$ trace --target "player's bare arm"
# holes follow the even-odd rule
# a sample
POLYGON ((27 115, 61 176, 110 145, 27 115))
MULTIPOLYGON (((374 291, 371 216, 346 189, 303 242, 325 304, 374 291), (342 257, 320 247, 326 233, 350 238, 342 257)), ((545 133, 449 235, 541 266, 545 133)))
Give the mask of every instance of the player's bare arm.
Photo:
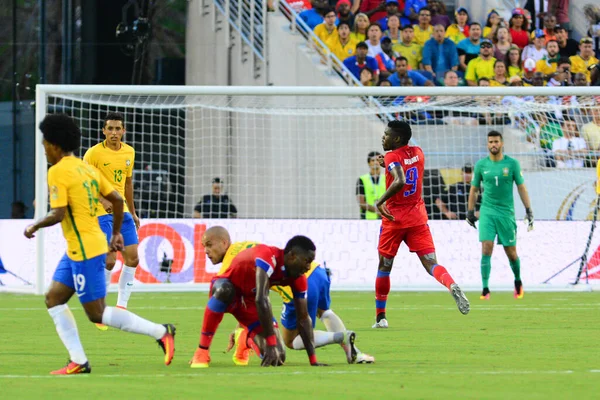
POLYGON ((381 215, 390 221, 394 221, 394 218, 386 207, 385 202, 397 193, 405 186, 406 180, 402 165, 396 165, 389 171, 393 178, 392 182, 380 199, 377 202, 377 207, 381 215))
POLYGON ((112 192, 105 196, 106 200, 107 200, 111 203, 113 211, 113 230, 111 239, 110 243, 110 247, 111 251, 122 251, 124 248, 123 238, 120 232, 123 220, 124 203, 123 199, 117 191, 113 190, 112 192))
POLYGON ((132 177, 127 177, 125 184, 125 199, 127 203, 128 208, 137 229, 140 227, 140 222, 135 210, 134 197, 133 186, 133 182, 132 177))
POLYGON ((269 277, 265 271, 260 268, 256 268, 256 297, 255 299, 259 320, 267 343, 261 364, 261 366, 279 366, 283 364, 281 357, 277 348, 277 340, 273 325, 273 315, 269 295, 270 286, 269 281, 269 277))
POLYGON ((51 226, 61 222, 66 214, 66 207, 61 207, 57 208, 54 208, 44 217, 35 223, 30 225, 25 229, 24 234, 27 238, 32 238, 36 235, 34 235, 39 229, 51 226))
MULTIPOLYGON (((314 337, 311 318, 308 312, 307 299, 303 298, 294 298, 294 305, 296 310, 297 324, 298 332, 302 339, 308 356, 310 360, 315 359, 314 337)), ((326 365, 316 362, 311 362, 311 365, 316 366, 326 365)))

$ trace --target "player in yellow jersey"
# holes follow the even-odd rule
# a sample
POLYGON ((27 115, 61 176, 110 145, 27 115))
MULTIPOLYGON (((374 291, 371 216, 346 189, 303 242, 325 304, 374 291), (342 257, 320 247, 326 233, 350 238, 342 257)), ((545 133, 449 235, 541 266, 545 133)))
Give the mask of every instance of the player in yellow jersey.
MULTIPOLYGON (((138 253, 138 241, 137 230, 140 224, 135 211, 132 176, 135 158, 135 149, 122 141, 125 130, 123 114, 112 112, 105 116, 102 131, 106 139, 87 150, 84 156, 84 161, 97 168, 125 200, 124 216, 121 231, 124 241, 124 249, 122 253, 124 261, 118 285, 118 292, 117 307, 126 309, 131 295, 136 268, 139 262, 138 253)), ((113 226, 112 204, 101 196, 100 200, 101 206, 98 211, 98 220, 101 228, 109 241, 113 226)), ((105 274, 107 288, 110 284, 111 274, 116 262, 116 252, 110 251, 107 256, 105 274)), ((102 330, 106 330, 105 326, 99 323, 98 328, 102 330)))
MULTIPOLYGON (((329 275, 325 269, 314 261, 306 274, 308 281, 308 310, 314 328, 317 316, 321 319, 328 331, 314 331, 315 348, 335 343, 340 344, 345 352, 348 363, 374 363, 374 358, 359 351, 354 345, 355 333, 346 329, 343 322, 330 308, 329 290, 330 286, 329 275)), ((232 243, 228 231, 219 225, 208 229, 202 237, 202 242, 208 257, 214 265, 222 263, 219 275, 226 271, 237 254, 258 244, 254 242, 240 242, 232 243)), ((281 327, 282 339, 287 348, 299 350, 305 348, 296 326, 296 318, 292 290, 288 287, 274 286, 270 289, 280 294, 284 303, 281 319, 281 327)), ((235 365, 247 365, 249 360, 251 343, 246 343, 247 333, 245 329, 238 327, 230 341, 230 346, 228 350, 237 344, 233 359, 235 365)))
POLYGON ((51 211, 43 218, 26 228, 24 235, 31 239, 39 229, 54 225, 60 222, 67 245, 67 252, 60 261, 53 276, 45 301, 49 313, 55 324, 58 335, 69 352, 70 360, 64 368, 50 372, 56 375, 91 373, 91 368, 80 340, 75 320, 67 304, 70 298, 76 293, 90 321, 107 325, 124 331, 147 335, 155 338, 165 353, 165 364, 170 365, 174 352, 175 327, 170 324, 160 325, 144 319, 126 310, 105 305, 106 286, 104 273, 106 254, 109 249, 105 236, 100 228, 96 218, 100 194, 110 203, 113 210, 114 222, 110 240, 110 249, 114 251, 123 249, 123 238, 120 232, 123 216, 123 199, 98 170, 75 157, 73 152, 80 148, 81 134, 73 119, 66 115, 58 114, 45 117, 39 127, 43 135, 43 143, 48 161, 52 166, 48 171, 48 180, 51 211))

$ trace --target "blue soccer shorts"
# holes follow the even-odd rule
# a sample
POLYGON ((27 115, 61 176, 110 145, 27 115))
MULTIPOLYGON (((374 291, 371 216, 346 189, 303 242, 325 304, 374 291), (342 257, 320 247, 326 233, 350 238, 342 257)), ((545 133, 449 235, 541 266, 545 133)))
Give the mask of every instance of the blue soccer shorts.
MULTIPOLYGON (((308 284, 307 303, 309 316, 311 317, 313 328, 315 327, 318 309, 325 311, 330 308, 330 280, 325 268, 318 266, 308 278, 308 284)), ((297 326, 296 310, 293 302, 283 303, 283 309, 281 317, 281 323, 287 330, 295 330, 297 326)))
MULTIPOLYGON (((125 212, 121 229, 121 233, 123 237, 125 247, 138 244, 138 237, 136 228, 132 217, 129 212, 125 212)), ((106 236, 109 243, 112 235, 113 225, 113 214, 108 214, 98 217, 99 224, 101 229, 106 236)))
POLYGON ((76 261, 72 260, 65 254, 61 259, 54 273, 52 280, 63 284, 75 290, 80 302, 84 304, 102 298, 106 297, 105 268, 106 253, 87 260, 81 261, 76 261))

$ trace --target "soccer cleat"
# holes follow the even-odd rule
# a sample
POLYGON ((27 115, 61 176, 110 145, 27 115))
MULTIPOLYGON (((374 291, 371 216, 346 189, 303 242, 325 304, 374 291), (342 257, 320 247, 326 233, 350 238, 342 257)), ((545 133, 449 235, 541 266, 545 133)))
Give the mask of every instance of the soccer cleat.
POLYGON ((210 355, 208 350, 200 348, 197 348, 194 354, 193 358, 190 363, 190 367, 193 368, 208 368, 211 360, 210 355))
POLYGON ((356 336, 355 332, 346 330, 344 333, 344 339, 341 345, 345 352, 347 357, 347 363, 352 364, 357 360, 357 351, 354 344, 356 336))
POLYGON ((373 325, 372 328, 388 328, 388 324, 387 319, 384 318, 380 320, 373 325))
POLYGON ((524 291, 521 280, 515 280, 514 284, 515 288, 514 293, 514 298, 517 299, 522 299, 524 296, 524 291))
POLYGON ((235 351, 232 358, 235 365, 242 366, 246 366, 248 365, 251 353, 251 348, 247 344, 247 332, 245 328, 238 327, 235 331, 234 339, 235 343, 235 351))
POLYGON ((489 300, 490 298, 490 293, 489 288, 485 287, 487 288, 483 288, 482 293, 480 296, 480 300, 489 300))
POLYGON ((105 325, 101 323, 95 323, 95 326, 101 331, 106 331, 108 330, 108 326, 105 325))
POLYGON ((356 359, 356 363, 359 364, 370 364, 375 362, 375 358, 374 357, 364 353, 358 353, 356 359))
POLYGON ((64 367, 58 370, 52 371, 49 373, 52 375, 69 375, 78 374, 91 373, 91 368, 88 361, 83 364, 78 364, 70 360, 69 360, 68 364, 64 367))
POLYGON ((457 284, 453 283, 451 286, 451 293, 454 298, 460 312, 465 315, 469 313, 470 309, 470 304, 467 298, 463 292, 457 284))
POLYGON ((170 365, 174 356, 175 348, 174 343, 174 339, 176 332, 176 328, 171 324, 162 324, 166 328, 166 332, 162 338, 157 340, 157 342, 164 352, 166 357, 164 359, 165 365, 170 365))

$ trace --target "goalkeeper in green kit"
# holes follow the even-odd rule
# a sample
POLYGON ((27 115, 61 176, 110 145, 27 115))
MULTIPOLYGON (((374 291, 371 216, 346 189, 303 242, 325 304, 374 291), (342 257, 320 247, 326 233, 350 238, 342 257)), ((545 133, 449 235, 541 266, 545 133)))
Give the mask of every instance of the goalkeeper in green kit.
POLYGON ((483 193, 479 219, 479 239, 482 244, 481 270, 483 289, 480 299, 485 300, 490 299, 489 281, 491 266, 491 257, 496 237, 498 244, 503 246, 515 278, 514 285, 514 298, 522 299, 524 294, 520 273, 520 261, 516 249, 516 234, 517 228, 514 211, 513 182, 517 185, 518 192, 526 211, 525 221, 529 231, 533 229, 534 220, 529 197, 524 181, 519 162, 515 159, 503 154, 503 138, 501 132, 491 131, 488 135, 487 144, 490 156, 480 160, 476 164, 469 195, 468 206, 467 222, 476 229, 475 205, 479 192, 483 186, 483 193))

